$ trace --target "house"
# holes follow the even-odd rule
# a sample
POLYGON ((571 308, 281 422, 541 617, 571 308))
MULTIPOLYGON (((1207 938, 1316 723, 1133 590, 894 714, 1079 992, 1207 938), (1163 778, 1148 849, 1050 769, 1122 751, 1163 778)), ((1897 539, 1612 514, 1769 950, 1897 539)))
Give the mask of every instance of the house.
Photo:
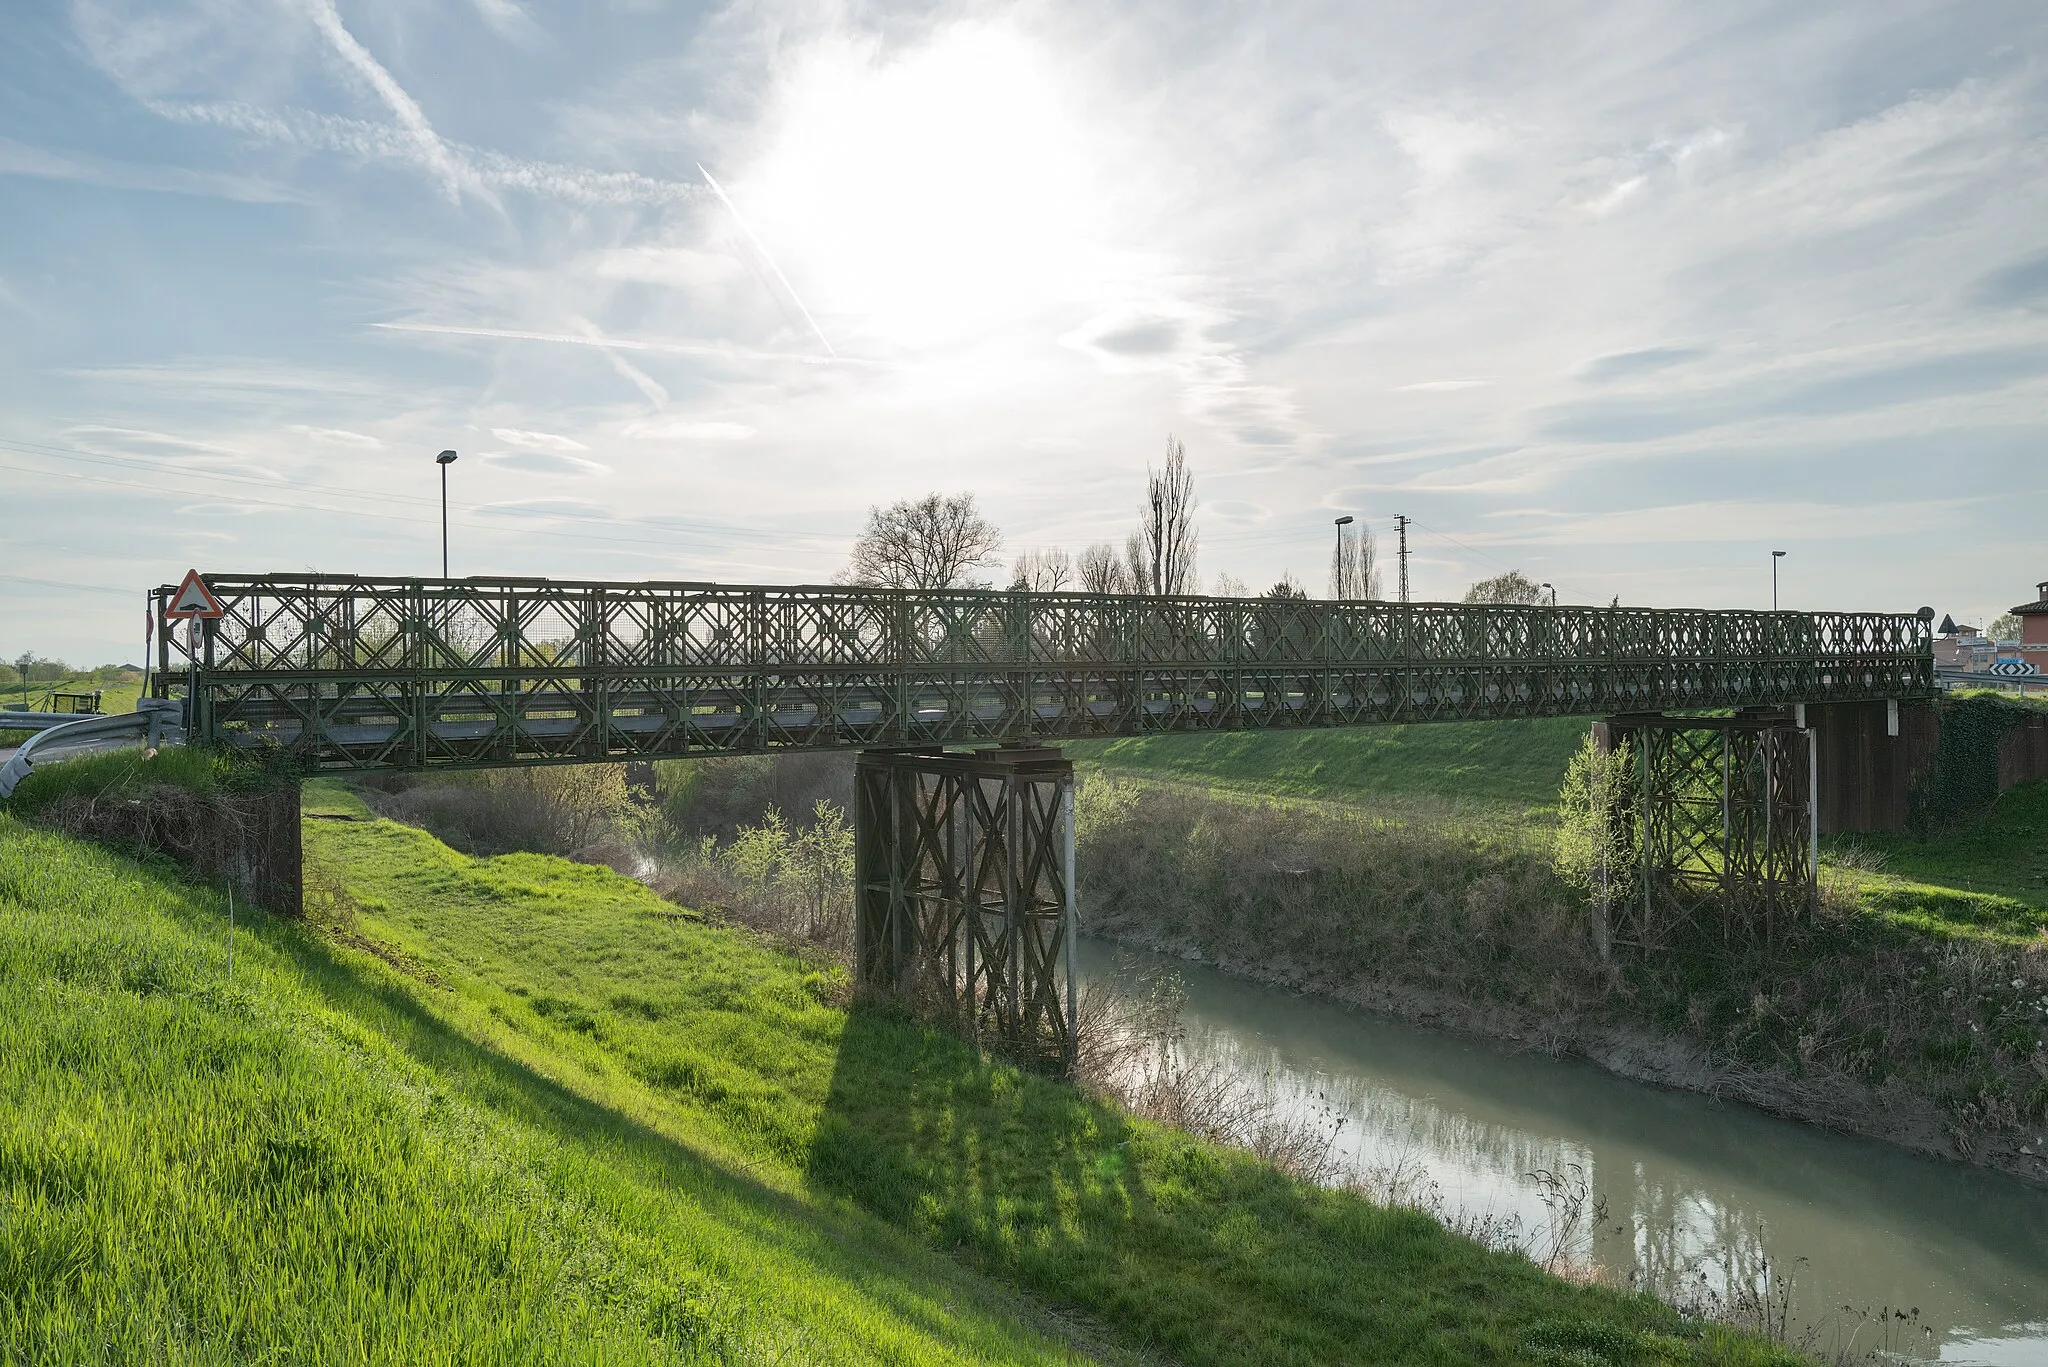
POLYGON ((1978 627, 1958 624, 1951 617, 1945 616, 1933 644, 1934 655, 1938 667, 1946 670, 1975 672, 1988 669, 1993 661, 1995 648, 1978 627))
POLYGON ((2022 625, 2020 644, 2021 655, 2048 673, 2048 580, 2037 584, 2037 600, 2012 607, 2011 612, 2020 617, 2022 625))
POLYGON ((2037 600, 2015 606, 2010 611, 2021 618, 2022 625, 2021 643, 2023 647, 2048 649, 2048 580, 2037 585, 2037 600))

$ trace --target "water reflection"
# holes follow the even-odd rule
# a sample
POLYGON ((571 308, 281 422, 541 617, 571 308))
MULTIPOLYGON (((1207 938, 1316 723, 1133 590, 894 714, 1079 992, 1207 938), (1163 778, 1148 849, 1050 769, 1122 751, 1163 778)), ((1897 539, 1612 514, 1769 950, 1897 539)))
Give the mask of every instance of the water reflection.
MULTIPOLYGON (((1187 989, 1187 1049, 1268 1081, 1297 1113, 1344 1120, 1335 1143, 1355 1170, 1436 1198, 1452 1216, 1514 1222, 1538 1246, 1558 1222, 1528 1173, 1577 1171, 1604 1206, 1604 1218, 1572 1227, 1567 1251, 1621 1279, 1633 1275, 1666 1296, 1762 1287, 1766 1268, 1791 1279, 1789 1322, 1819 1335, 1819 1347, 1880 1347, 1952 1363, 2048 1364, 2048 1194, 2000 1178, 1681 1093, 1631 1084, 1583 1062, 1507 1053, 1477 1041, 1413 1028, 1176 962, 1187 989), (1872 1319, 1882 1307, 1918 1312, 1917 1320, 1889 1319, 1882 1335, 1872 1319)), ((1097 942, 1083 942, 1083 978, 1135 976, 1158 959, 1097 942)))

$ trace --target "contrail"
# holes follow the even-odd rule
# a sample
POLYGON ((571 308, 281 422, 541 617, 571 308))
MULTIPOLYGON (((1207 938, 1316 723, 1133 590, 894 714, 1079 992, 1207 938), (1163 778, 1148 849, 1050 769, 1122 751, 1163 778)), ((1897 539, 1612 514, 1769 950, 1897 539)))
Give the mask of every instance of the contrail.
POLYGON ((729 196, 703 166, 699 163, 697 168, 704 179, 725 205, 740 228, 766 261, 772 271, 828 353, 836 358, 836 352, 765 246, 752 231, 729 196))
POLYGON ((568 344, 604 349, 622 349, 723 359, 791 362, 808 365, 846 365, 888 369, 888 363, 851 357, 745 350, 707 343, 667 342, 420 322, 386 322, 370 324, 373 328, 405 332, 467 336, 568 344))
POLYGON ((473 177, 435 133, 417 102, 345 27, 332 0, 310 0, 306 7, 312 20, 336 52, 383 101, 412 140, 427 168, 440 178, 451 201, 458 203, 464 187, 476 188, 473 177))

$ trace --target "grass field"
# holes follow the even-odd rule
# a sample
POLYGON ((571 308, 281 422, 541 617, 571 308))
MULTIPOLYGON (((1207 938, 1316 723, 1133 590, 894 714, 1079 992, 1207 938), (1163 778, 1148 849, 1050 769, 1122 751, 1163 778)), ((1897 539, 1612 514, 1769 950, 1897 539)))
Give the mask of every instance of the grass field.
POLYGON ((1566 765, 1587 734, 1591 718, 1552 718, 1496 722, 1451 722, 1320 730, 1158 735, 1065 744, 1064 750, 1087 767, 1130 777, 1173 781, 1257 795, 1350 803, 1420 798, 1439 800, 1479 812, 1548 813, 1554 809, 1566 765))
POLYGON ((0 687, 0 747, 16 745, 34 733, 5 727, 5 709, 21 706, 25 700, 37 710, 45 710, 48 694, 52 692, 101 692, 101 710, 107 714, 134 712, 141 693, 141 681, 126 683, 94 683, 84 677, 54 682, 38 681, 30 685, 26 700, 19 685, 0 687))
POLYGON ((0 816, 0 1361, 1046 1362, 1172 1360, 1195 1363, 1770 1361, 1769 1349, 1688 1329, 1653 1301, 1561 1282, 1407 1214, 1297 1184, 1254 1161, 1142 1123, 899 1017, 842 1008, 836 975, 697 920, 611 873, 526 854, 472 861, 413 829, 373 820, 332 785, 310 785, 307 844, 324 930, 245 914, 229 978, 225 908, 217 893, 0 816), (359 907, 346 915, 319 888, 345 888, 359 907))

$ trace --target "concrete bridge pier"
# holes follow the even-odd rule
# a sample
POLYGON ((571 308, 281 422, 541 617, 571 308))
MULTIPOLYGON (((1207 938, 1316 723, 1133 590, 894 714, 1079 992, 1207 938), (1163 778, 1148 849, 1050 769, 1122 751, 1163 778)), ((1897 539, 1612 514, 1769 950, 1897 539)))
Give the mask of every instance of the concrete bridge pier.
POLYGON ((1078 930, 1074 880, 1074 776, 1072 764, 1057 749, 1015 744, 967 752, 931 748, 861 751, 855 769, 856 885, 856 981, 861 990, 906 1000, 922 1014, 951 1022, 965 1033, 997 1042, 1015 1054, 1065 1069, 1074 1064, 1077 1026, 1073 946, 1078 930))

